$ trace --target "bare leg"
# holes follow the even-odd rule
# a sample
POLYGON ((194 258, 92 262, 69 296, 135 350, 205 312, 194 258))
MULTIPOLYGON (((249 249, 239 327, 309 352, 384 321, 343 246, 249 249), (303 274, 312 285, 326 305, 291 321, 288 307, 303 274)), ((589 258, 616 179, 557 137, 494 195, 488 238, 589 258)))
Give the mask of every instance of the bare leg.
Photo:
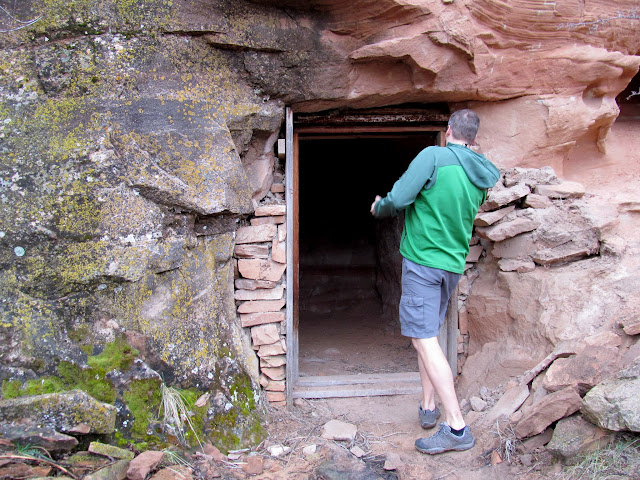
POLYGON ((412 342, 418 353, 419 358, 425 370, 430 383, 442 402, 445 415, 445 420, 448 425, 455 429, 460 429, 464 428, 465 424, 456 395, 453 379, 453 375, 449 365, 442 351, 436 337, 431 338, 421 339, 412 338, 412 342))
POLYGON ((418 355, 418 360, 420 376, 422 386, 423 394, 421 403, 421 407, 425 410, 433 410, 435 407, 435 391, 433 386, 430 380, 425 366, 420 355, 418 355))

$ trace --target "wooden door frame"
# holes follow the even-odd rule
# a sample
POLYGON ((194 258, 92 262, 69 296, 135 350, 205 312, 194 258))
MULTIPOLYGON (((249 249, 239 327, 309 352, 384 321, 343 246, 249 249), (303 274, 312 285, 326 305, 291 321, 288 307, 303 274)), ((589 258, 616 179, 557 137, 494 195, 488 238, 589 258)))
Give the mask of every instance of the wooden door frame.
MULTIPOLYGON (((422 121, 419 125, 387 124, 331 125, 302 125, 294 128, 294 111, 288 106, 285 113, 285 193, 287 210, 286 223, 286 246, 287 258, 286 281, 286 345, 287 349, 286 376, 286 390, 287 404, 291 406, 293 398, 302 397, 316 398, 338 396, 387 395, 405 393, 413 393, 420 388, 419 379, 416 372, 403 374, 351 375, 328 377, 315 381, 306 376, 302 382, 299 375, 299 345, 298 341, 299 325, 299 162, 299 146, 300 134, 305 138, 312 138, 316 135, 325 139, 338 138, 357 138, 364 134, 438 132, 436 144, 445 146, 446 117, 438 117, 435 124, 422 121), (316 391, 312 394, 300 391, 314 387, 320 387, 320 391, 316 391)), ((458 332, 457 293, 452 296, 445 326, 439 336, 439 340, 452 368, 453 374, 457 375, 457 344, 458 332)), ((401 117, 406 120, 406 114, 401 117)))

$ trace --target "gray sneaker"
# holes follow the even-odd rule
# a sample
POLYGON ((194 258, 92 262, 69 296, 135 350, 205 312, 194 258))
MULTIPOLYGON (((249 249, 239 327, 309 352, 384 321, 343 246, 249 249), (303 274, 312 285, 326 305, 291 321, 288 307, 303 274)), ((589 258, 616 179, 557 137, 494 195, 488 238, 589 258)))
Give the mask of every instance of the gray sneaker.
POLYGON ((464 431, 462 436, 456 436, 451 431, 451 427, 445 423, 440 423, 440 427, 437 433, 430 437, 416 440, 415 445, 417 450, 423 453, 431 454, 435 454, 453 450, 458 451, 468 450, 475 445, 475 439, 469 427, 465 426, 464 431))
POLYGON ((431 428, 435 426, 437 422, 437 420, 440 416, 440 412, 437 406, 432 410, 423 410, 420 403, 419 405, 419 416, 422 428, 427 429, 431 428))

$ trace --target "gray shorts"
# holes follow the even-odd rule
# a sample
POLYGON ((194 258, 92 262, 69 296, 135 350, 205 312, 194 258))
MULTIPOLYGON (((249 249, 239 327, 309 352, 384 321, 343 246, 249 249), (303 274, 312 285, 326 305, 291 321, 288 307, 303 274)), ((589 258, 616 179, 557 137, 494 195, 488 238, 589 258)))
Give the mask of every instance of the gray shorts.
POLYGON ((462 275, 417 264, 403 257, 402 274, 402 294, 399 309, 399 313, 402 335, 414 338, 431 338, 437 336, 445 318, 450 297, 462 275))

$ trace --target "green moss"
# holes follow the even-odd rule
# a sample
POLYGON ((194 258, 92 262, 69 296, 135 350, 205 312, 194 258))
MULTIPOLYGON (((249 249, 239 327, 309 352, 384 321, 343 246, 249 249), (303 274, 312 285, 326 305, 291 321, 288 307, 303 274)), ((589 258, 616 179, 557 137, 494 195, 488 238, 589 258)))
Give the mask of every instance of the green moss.
POLYGON ((234 406, 229 411, 217 413, 210 425, 208 436, 219 449, 230 450, 258 444, 266 437, 266 432, 262 424, 260 415, 256 408, 254 393, 248 376, 239 374, 234 383, 230 388, 231 400, 234 406))
POLYGON ((131 430, 132 436, 137 438, 147 440, 147 430, 149 422, 156 417, 160 407, 161 399, 160 380, 156 379, 133 380, 129 385, 129 389, 123 393, 123 398, 134 418, 134 421, 131 430))
MULTIPOLYGON (((58 377, 52 376, 28 381, 23 384, 16 380, 11 381, 5 380, 2 385, 2 393, 5 398, 13 398, 25 395, 36 395, 57 392, 74 389, 81 389, 98 400, 112 405, 116 399, 116 392, 110 381, 106 378, 106 374, 113 370, 127 371, 138 354, 138 351, 129 346, 123 338, 117 338, 114 342, 108 343, 100 354, 93 356, 89 356, 87 361, 89 368, 83 369, 68 361, 61 361, 57 368, 58 377)), ((154 390, 159 391, 158 384, 154 390)))
POLYGON ((39 379, 29 380, 23 384, 19 381, 15 380, 5 380, 2 385, 2 393, 4 398, 7 399, 28 395, 39 395, 64 391, 67 389, 63 382, 57 377, 46 377, 39 379))
POLYGON ((196 446, 199 442, 203 442, 204 438, 204 429, 206 421, 207 409, 207 405, 200 407, 195 406, 195 403, 199 398, 204 393, 195 389, 179 390, 182 396, 188 409, 193 414, 189 416, 190 426, 185 425, 185 439, 190 446, 196 446))
POLYGON ((134 349, 128 344, 124 338, 118 337, 114 342, 106 344, 104 349, 100 354, 88 358, 87 362, 89 366, 97 370, 108 372, 114 370, 126 371, 130 369, 132 363, 139 354, 138 350, 134 349))
POLYGON ((92 345, 86 344, 87 345, 82 345, 80 346, 80 350, 82 351, 88 356, 92 355, 94 349, 92 345))
POLYGON ((23 388, 26 395, 37 395, 60 392, 66 390, 64 385, 58 377, 46 377, 41 379, 27 381, 23 388))
POLYGON ((23 395, 20 393, 22 384, 19 380, 4 380, 2 384, 2 392, 3 398, 8 399, 15 398, 23 395))
POLYGON ((105 370, 92 368, 86 369, 82 369, 70 362, 62 361, 58 366, 58 373, 65 384, 71 389, 79 389, 84 391, 98 400, 106 403, 113 404, 116 398, 116 392, 112 384, 106 377, 105 370))

